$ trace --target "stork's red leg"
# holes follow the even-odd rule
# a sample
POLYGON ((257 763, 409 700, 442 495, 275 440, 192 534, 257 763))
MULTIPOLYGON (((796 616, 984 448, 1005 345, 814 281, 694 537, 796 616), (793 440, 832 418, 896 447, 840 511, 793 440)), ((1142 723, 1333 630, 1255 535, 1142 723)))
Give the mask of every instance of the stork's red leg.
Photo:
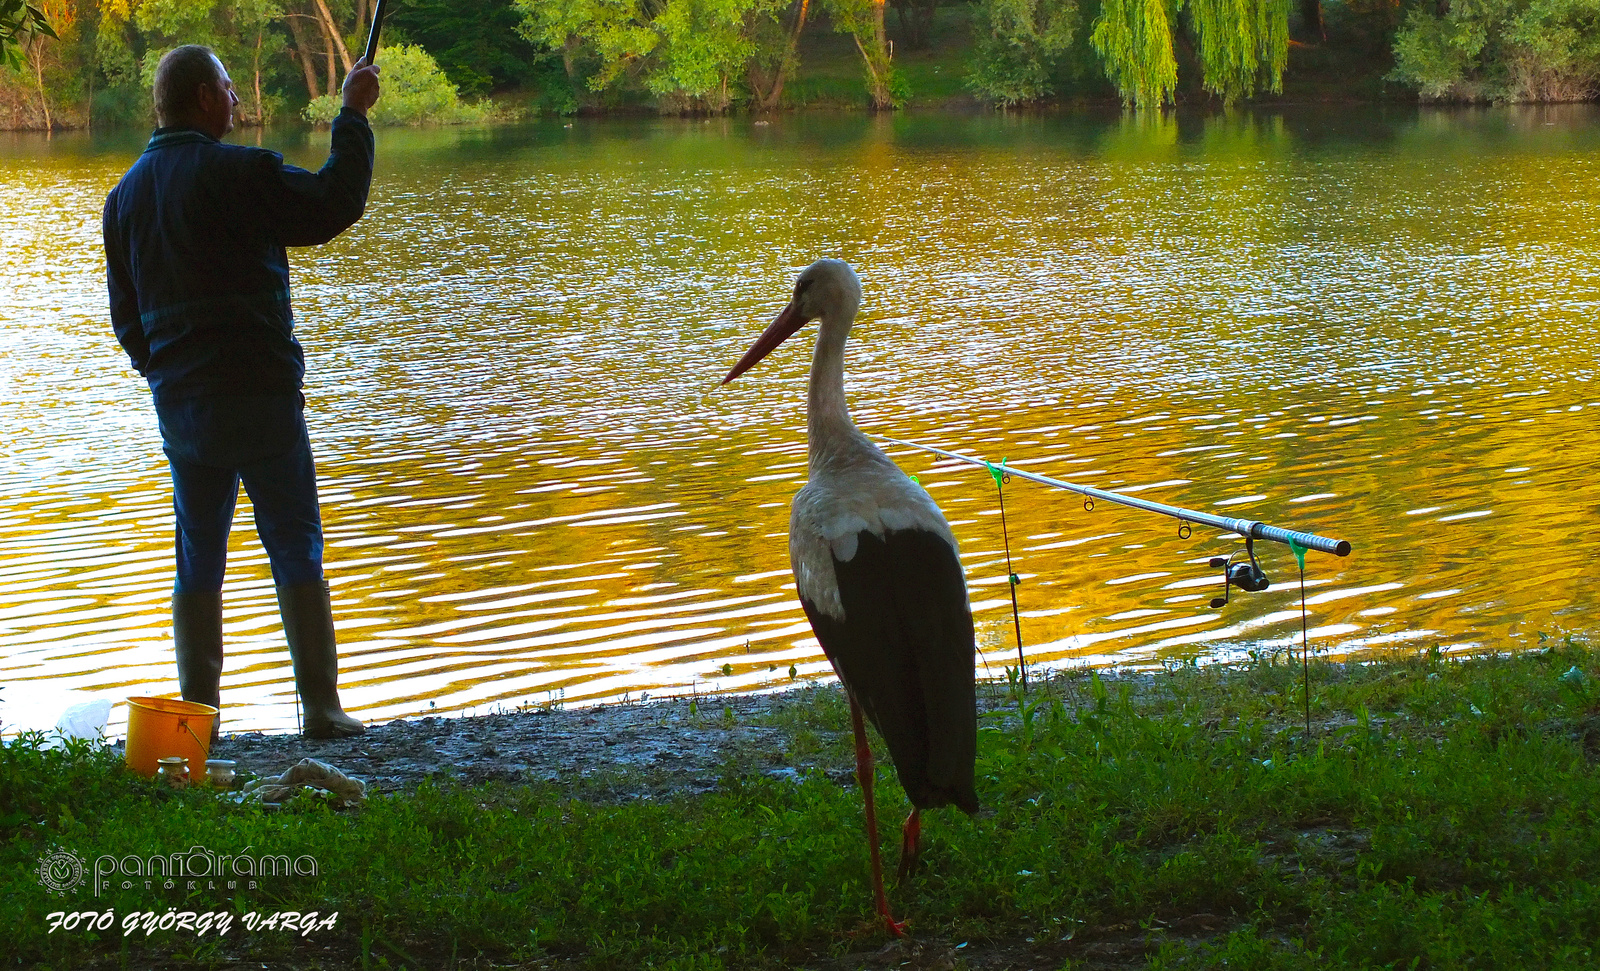
POLYGON ((900 862, 897 875, 899 880, 905 880, 918 864, 920 853, 920 809, 913 808, 904 825, 900 862))
POLYGON ((856 748, 857 774, 865 804, 867 835, 869 842, 871 869, 876 908, 891 933, 898 938, 904 936, 904 923, 895 921, 890 912, 884 890, 873 794, 873 760, 860 708, 852 696, 851 709, 856 748))

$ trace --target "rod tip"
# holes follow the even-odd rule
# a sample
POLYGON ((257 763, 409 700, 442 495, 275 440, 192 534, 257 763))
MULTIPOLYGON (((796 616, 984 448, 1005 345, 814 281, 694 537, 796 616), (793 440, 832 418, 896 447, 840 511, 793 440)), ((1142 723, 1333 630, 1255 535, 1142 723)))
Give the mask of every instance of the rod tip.
POLYGON ((1341 540, 1337 544, 1334 550, 1335 554, 1341 557, 1348 556, 1352 550, 1351 544, 1347 541, 1341 540))

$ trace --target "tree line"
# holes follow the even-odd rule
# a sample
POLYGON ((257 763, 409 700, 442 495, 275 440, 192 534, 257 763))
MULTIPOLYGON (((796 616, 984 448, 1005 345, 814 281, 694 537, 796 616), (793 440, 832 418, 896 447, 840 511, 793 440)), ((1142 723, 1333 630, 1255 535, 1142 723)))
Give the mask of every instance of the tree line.
MULTIPOLYGON (((850 52, 865 106, 891 110, 917 95, 904 67, 911 58, 945 58, 963 76, 967 95, 1002 106, 1038 103, 1075 94, 1118 96, 1129 105, 1155 107, 1197 97, 1227 104, 1281 90, 1293 47, 1303 48, 1307 64, 1321 51, 1378 65, 1378 74, 1426 99, 1481 101, 1588 100, 1600 95, 1600 0, 398 0, 385 39, 407 49, 385 81, 393 121, 468 120, 490 116, 495 109, 459 99, 509 93, 538 108, 563 112, 628 109, 706 113, 783 108, 804 68, 825 50, 850 52)), ((362 45, 375 0, 0 0, 0 127, 49 127, 148 120, 149 89, 159 55, 181 43, 210 44, 231 69, 246 124, 302 115, 320 118, 362 45)))

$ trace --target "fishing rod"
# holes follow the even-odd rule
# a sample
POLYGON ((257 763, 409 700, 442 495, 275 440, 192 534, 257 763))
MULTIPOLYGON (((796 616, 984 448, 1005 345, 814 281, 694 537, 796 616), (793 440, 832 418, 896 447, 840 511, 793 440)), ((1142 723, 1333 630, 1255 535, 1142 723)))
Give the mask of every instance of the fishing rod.
POLYGON ((365 60, 368 65, 374 65, 378 49, 379 38, 388 0, 377 0, 365 53, 365 60))
POLYGON ((1348 555, 1353 550, 1349 541, 1329 538, 1306 532, 1290 530, 1256 521, 1223 516, 1187 509, 1089 486, 1085 486, 995 463, 928 445, 877 435, 881 441, 917 449, 951 459, 1017 476, 1048 486, 1073 492, 1085 496, 1091 509, 1094 500, 1103 500, 1177 519, 1186 524, 1200 524, 1239 534, 1248 540, 1261 539, 1342 556, 1348 555))
MULTIPOLYGON (((1352 552, 1350 542, 1274 526, 1257 521, 1215 515, 1143 499, 1007 467, 1005 460, 995 463, 932 446, 874 434, 880 441, 924 451, 952 460, 987 468, 1001 495, 1002 531, 1004 527, 1003 482, 1012 474, 1041 484, 1085 496, 1085 510, 1092 510, 1095 498, 1180 520, 1179 537, 1188 538, 1192 522, 1243 535, 1248 559, 1234 564, 1236 552, 1226 557, 1212 557, 1208 564, 1213 568, 1222 567, 1223 596, 1211 600, 1209 606, 1216 610, 1228 605, 1231 586, 1250 592, 1261 592, 1271 584, 1257 561, 1253 543, 1258 538, 1288 545, 1298 561, 1301 599, 1303 692, 1306 739, 1311 739, 1309 655, 1306 602, 1305 553, 1309 548, 1343 557, 1352 552)), ((1007 537, 1006 554, 1022 685, 1026 691, 1027 680, 1016 591, 1019 580, 1011 565, 1009 542, 1007 537)))

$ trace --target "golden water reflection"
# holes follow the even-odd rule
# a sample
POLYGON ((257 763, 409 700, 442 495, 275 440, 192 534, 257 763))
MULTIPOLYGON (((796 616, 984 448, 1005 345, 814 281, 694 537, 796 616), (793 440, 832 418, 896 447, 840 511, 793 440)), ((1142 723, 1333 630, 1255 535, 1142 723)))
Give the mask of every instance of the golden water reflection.
MULTIPOLYGON (((727 389, 714 384, 786 298, 795 270, 822 254, 849 258, 866 282, 865 316, 852 342, 848 387, 863 428, 960 449, 1074 481, 1349 539, 1355 555, 1307 557, 1307 606, 1314 646, 1331 651, 1530 646, 1541 632, 1585 629, 1594 606, 1600 265, 1600 113, 1577 108, 1436 113, 1368 109, 1224 118, 1020 117, 554 122, 486 131, 382 132, 374 195, 364 222, 330 247, 294 253, 297 316, 305 345, 347 707, 368 719, 696 691, 761 690, 829 674, 794 598, 785 545, 788 500, 804 480, 803 388, 810 344, 799 339, 727 389)), ((0 724, 44 728, 74 699, 176 691, 169 644, 170 494, 146 393, 116 348, 105 321, 98 204, 141 146, 135 137, 0 136, 0 267, 13 285, 1 295, 0 724)), ((1206 560, 1235 546, 1207 529, 1180 540, 1175 523, 1014 481, 1005 505, 1030 661, 1059 663, 1229 657, 1299 639, 1299 575, 1287 550, 1262 549, 1272 589, 1208 609, 1221 584, 1206 560)), ((292 727, 294 696, 266 563, 241 502, 226 591, 228 721, 236 729, 292 727)), ((961 540, 987 666, 996 675, 1015 658, 995 486, 983 471, 897 453, 940 502, 961 540)), ((268 141, 310 165, 321 137, 272 132, 268 141)))

